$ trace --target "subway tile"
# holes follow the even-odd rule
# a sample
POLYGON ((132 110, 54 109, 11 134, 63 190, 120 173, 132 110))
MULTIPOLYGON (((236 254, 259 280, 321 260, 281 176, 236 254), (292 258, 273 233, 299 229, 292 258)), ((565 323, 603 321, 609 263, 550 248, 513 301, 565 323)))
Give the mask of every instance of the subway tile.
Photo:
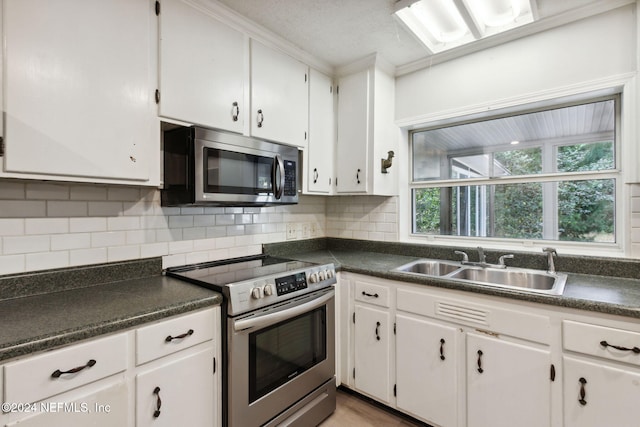
POLYGON ((130 230, 125 232, 126 234, 126 244, 129 245, 139 244, 154 243, 156 238, 156 233, 152 230, 130 230))
POLYGON ((40 217, 46 217, 46 201, 34 201, 26 200, 22 201, 8 200, 0 200, 0 217, 7 218, 17 218, 40 217))
POLYGON ((136 201, 140 200, 140 189, 136 187, 109 186, 107 189, 107 199, 114 201, 136 201))
POLYGON ((204 251, 202 252, 191 252, 186 254, 186 264, 192 264, 205 262, 209 261, 209 253, 208 251, 204 251))
POLYGON ((0 256, 0 275, 4 275, 11 274, 21 273, 26 271, 25 255, 21 254, 19 255, 10 255, 0 256))
POLYGON ((114 217, 110 218, 107 218, 107 229, 110 231, 135 230, 140 229, 140 222, 139 217, 114 217))
POLYGON ((238 214, 240 215, 235 215, 235 224, 238 225, 242 225, 251 224, 254 217, 250 214, 238 214))
POLYGON ((230 225, 232 226, 227 226, 227 235, 230 236, 235 236, 244 235, 245 233, 245 226, 243 225, 230 225))
POLYGON ((70 234, 66 234, 56 235, 51 236, 51 250, 54 251, 88 248, 92 247, 91 246, 91 237, 90 233, 74 233, 70 234))
POLYGON ((107 253, 107 248, 90 248, 92 249, 70 250, 69 253, 70 261, 70 265, 76 266, 80 265, 99 264, 108 262, 107 253))
POLYGON ((231 236, 227 237, 218 238, 216 241, 216 248, 220 249, 225 248, 231 248, 235 246, 235 238, 231 236))
POLYGON ((223 237, 227 236, 227 230, 226 226, 216 226, 214 227, 207 227, 206 230, 206 238, 214 238, 223 237))
POLYGON ((107 231, 107 219, 99 217, 92 217, 88 218, 69 218, 70 226, 70 230, 72 233, 83 232, 98 232, 107 231))
POLYGON ((181 253, 185 253, 189 252, 193 250, 193 241, 189 240, 181 240, 183 241, 170 242, 169 245, 169 253, 172 254, 181 253))
POLYGON ((57 252, 46 252, 26 254, 25 261, 26 271, 33 271, 51 269, 69 267, 69 253, 66 251, 59 251, 57 252))
POLYGON ((95 248, 100 247, 104 247, 121 246, 126 244, 126 233, 123 231, 108 231, 106 232, 101 232, 91 233, 91 246, 95 248))
POLYGON ((39 235, 52 234, 69 233, 69 218, 27 218, 25 221, 25 234, 30 235, 39 235))
POLYGON ((70 200, 89 201, 107 201, 107 187, 103 186, 93 185, 72 185, 70 188, 70 200))
POLYGON ((37 236, 10 236, 2 238, 3 248, 3 254, 7 255, 45 252, 50 250, 50 239, 48 235, 41 235, 37 236))
POLYGON ((149 202, 143 201, 139 201, 135 202, 123 202, 123 216, 146 216, 155 215, 154 208, 154 204, 149 202))
POLYGON ((224 214, 225 212, 225 208, 221 207, 205 207, 204 210, 204 214, 207 215, 213 215, 224 214))
POLYGON ((157 243, 140 244, 140 253, 142 258, 157 257, 166 255, 169 253, 168 248, 168 242, 161 242, 157 243))
POLYGON ((186 263, 186 254, 178 254, 174 255, 169 255, 163 256, 162 261, 162 265, 163 269, 178 266, 185 265, 186 263))
POLYGON ((26 198, 32 200, 69 200, 69 186, 66 184, 53 184, 36 182, 38 183, 26 183, 26 198))
POLYGON ((146 229, 168 229, 168 217, 159 215, 154 215, 152 216, 144 216, 140 217, 141 228, 146 229))
POLYGON ((216 216, 214 215, 196 215, 192 218, 194 219, 193 224, 195 226, 211 226, 215 225, 216 216))
POLYGON ((183 228, 183 239, 188 240, 192 240, 201 239, 206 237, 206 232, 207 228, 205 227, 193 227, 189 228, 183 228))
POLYGON ((204 214, 204 208, 202 207, 182 207, 180 210, 181 215, 200 215, 204 214))
POLYGON ((0 199, 22 200, 26 198, 26 184, 19 182, 15 182, 3 180, 0 180, 0 199))
POLYGON ((188 215, 186 216, 169 216, 169 228, 182 228, 193 227, 194 223, 194 219, 193 216, 188 215))
POLYGON ((109 217, 118 216, 123 213, 123 202, 107 201, 97 201, 95 202, 88 202, 88 213, 90 217, 102 216, 109 217))
POLYGON ((212 250, 216 248, 216 239, 212 238, 204 238, 202 239, 198 239, 193 241, 193 249, 196 251, 207 251, 212 250))
POLYGON ((25 219, 19 218, 0 218, 0 236, 17 236, 25 234, 25 219))
POLYGON ((88 214, 88 206, 87 202, 79 201, 47 201, 47 217, 86 217, 88 214))
POLYGON ((108 262, 125 261, 123 260, 140 259, 140 247, 137 245, 133 245, 131 246, 116 246, 107 248, 107 256, 108 262))
POLYGON ((224 208, 225 215, 226 214, 242 214, 243 212, 243 208, 239 207, 226 207, 228 208, 224 208))
POLYGON ((223 215, 216 215, 216 217, 215 221, 216 225, 231 225, 235 224, 235 215, 231 214, 225 214, 223 215))
POLYGON ((182 229, 156 229, 156 241, 161 242, 169 242, 178 241, 182 240, 182 229))

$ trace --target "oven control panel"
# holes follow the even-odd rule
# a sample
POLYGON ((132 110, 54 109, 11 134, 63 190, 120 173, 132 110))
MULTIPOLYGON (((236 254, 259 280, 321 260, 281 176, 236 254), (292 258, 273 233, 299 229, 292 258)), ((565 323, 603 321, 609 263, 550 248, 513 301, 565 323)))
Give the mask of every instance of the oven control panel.
POLYGON ((306 274, 303 272, 288 276, 276 278, 275 282, 277 294, 279 296, 294 292, 308 288, 307 286, 306 274))

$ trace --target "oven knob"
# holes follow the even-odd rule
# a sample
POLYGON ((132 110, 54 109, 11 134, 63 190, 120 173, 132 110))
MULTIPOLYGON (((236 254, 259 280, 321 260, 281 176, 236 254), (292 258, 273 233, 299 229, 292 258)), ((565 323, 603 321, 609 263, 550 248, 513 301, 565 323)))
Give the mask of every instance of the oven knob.
POLYGON ((320 271, 318 275, 320 281, 324 281, 326 279, 325 272, 326 271, 320 271))
POLYGON ((262 288, 260 287, 256 287, 252 289, 251 294, 252 298, 257 299, 258 299, 262 298, 263 294, 262 288))
POLYGON ((267 284, 266 286, 265 284, 263 291, 265 296, 269 296, 273 295, 273 287, 271 284, 267 284))
POLYGON ((334 275, 334 274, 332 270, 327 269, 326 271, 325 269, 326 278, 329 279, 335 276, 334 275))
POLYGON ((318 283, 319 279, 318 277, 318 273, 314 272, 309 277, 309 282, 312 283, 318 283))

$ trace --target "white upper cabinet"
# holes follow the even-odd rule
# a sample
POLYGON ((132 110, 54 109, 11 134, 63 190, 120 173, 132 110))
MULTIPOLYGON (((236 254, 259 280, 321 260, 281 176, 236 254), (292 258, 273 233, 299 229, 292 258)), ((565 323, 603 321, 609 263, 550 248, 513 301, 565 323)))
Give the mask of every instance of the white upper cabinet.
POLYGON ((153 56, 155 41, 156 16, 153 12, 154 3, 148 0, 112 0, 108 1, 86 0, 3 0, 4 67, 5 155, 2 176, 81 181, 132 183, 142 185, 157 185, 159 181, 159 130, 155 109, 154 93, 156 68, 153 56))
POLYGON ((330 77, 311 68, 309 82, 309 135, 308 148, 305 154, 304 170, 306 171, 306 181, 305 190, 312 194, 329 194, 332 188, 335 139, 335 121, 333 81, 330 77))
POLYGON ((250 127, 251 135, 257 137, 297 146, 303 147, 307 146, 309 97, 308 86, 308 66, 281 52, 267 47, 255 40, 251 40, 251 123, 250 127))
POLYGON ((186 4, 180 0, 162 0, 160 15, 160 56, 159 85, 160 93, 159 112, 160 116, 239 133, 243 131, 244 114, 247 107, 244 103, 244 67, 246 54, 244 34, 224 24, 220 21, 186 4))
POLYGON ((382 171, 382 159, 387 159, 390 151, 397 152, 400 131, 394 123, 394 103, 395 84, 393 76, 377 64, 379 61, 376 57, 376 63, 362 70, 344 75, 339 79, 338 92, 338 125, 336 158, 337 172, 336 191, 341 194, 347 193, 381 195, 396 195, 398 190, 398 177, 401 170, 397 165, 387 169, 386 173, 382 171))

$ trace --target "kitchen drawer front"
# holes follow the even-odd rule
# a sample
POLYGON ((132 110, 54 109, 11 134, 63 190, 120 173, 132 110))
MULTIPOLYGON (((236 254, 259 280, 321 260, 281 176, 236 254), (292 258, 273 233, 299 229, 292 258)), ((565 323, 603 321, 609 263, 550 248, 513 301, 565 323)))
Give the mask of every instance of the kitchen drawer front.
POLYGON ((380 285, 367 282, 357 281, 355 283, 355 300, 383 307, 390 307, 390 291, 388 286, 380 285))
POLYGON ((611 360, 624 362, 640 366, 640 333, 626 330, 576 322, 565 320, 563 323, 563 349, 600 357, 611 360))
POLYGON ((20 403, 35 402, 87 384, 123 371, 127 369, 128 342, 126 333, 115 335, 79 344, 9 363, 4 366, 5 394, 4 399, 8 402, 20 403), (76 373, 60 373, 77 369, 76 373))
POLYGON ((214 309, 209 309, 172 318, 149 326, 136 329, 136 361, 137 365, 165 356, 206 341, 212 340, 214 336, 214 309))

